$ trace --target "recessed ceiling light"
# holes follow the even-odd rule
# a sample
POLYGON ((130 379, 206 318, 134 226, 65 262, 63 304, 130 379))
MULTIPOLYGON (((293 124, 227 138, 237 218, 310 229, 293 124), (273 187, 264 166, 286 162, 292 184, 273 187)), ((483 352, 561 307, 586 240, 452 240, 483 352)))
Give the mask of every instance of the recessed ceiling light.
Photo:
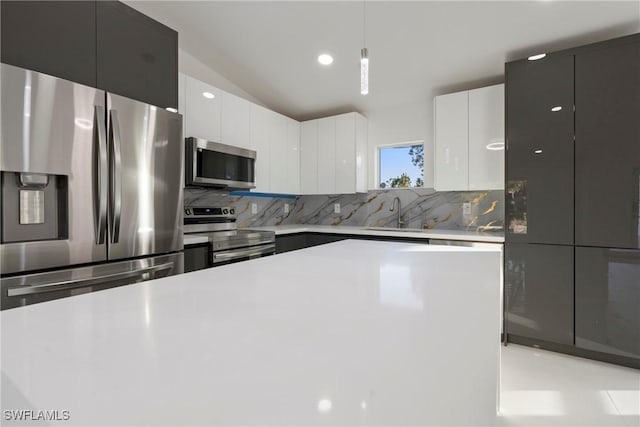
POLYGON ((557 112, 562 110, 562 106, 554 106, 556 107, 552 107, 551 110, 553 112, 557 112))
POLYGON ((318 62, 323 65, 328 65, 332 64, 333 60, 333 58, 331 55, 327 54, 322 54, 318 56, 318 62))
POLYGON ((528 60, 532 61, 541 59, 545 57, 546 57, 546 53, 541 53, 543 54, 538 54, 531 56, 528 57, 528 60))
POLYGON ((179 111, 175 108, 171 107, 167 107, 166 110, 173 113, 177 113, 179 111))
POLYGON ((537 149, 533 152, 536 154, 541 154, 543 150, 541 149, 537 149))
POLYGON ((209 92, 203 92, 202 94, 205 98, 210 99, 216 98, 215 97, 215 95, 213 93, 209 92))

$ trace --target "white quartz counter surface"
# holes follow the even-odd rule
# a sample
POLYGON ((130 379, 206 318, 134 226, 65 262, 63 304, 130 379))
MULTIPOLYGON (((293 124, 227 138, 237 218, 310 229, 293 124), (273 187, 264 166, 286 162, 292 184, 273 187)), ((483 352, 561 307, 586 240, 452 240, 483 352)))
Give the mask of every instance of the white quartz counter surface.
MULTIPOLYGON (((494 425, 499 355, 499 296, 500 252, 491 248, 459 248, 402 243, 348 240, 292 252, 9 310, 1 312, 2 347, 1 352, 3 416, 7 410, 56 411, 68 411, 69 420, 49 423, 55 425, 418 425, 494 425)), ((13 424, 4 417, 3 425, 13 424)))
POLYGON ((382 227, 362 227, 319 225, 302 225, 289 225, 258 227, 251 227, 251 229, 275 231, 276 235, 281 235, 308 232, 338 234, 381 236, 448 240, 452 240, 495 243, 504 243, 504 233, 492 232, 484 232, 453 230, 436 230, 404 229, 397 229, 382 227))

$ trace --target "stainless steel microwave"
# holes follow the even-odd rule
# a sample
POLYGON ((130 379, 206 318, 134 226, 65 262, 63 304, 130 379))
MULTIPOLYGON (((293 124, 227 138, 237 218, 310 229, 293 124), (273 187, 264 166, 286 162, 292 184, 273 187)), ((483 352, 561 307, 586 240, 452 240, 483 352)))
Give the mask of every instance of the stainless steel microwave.
POLYGON ((206 186, 233 189, 248 189, 255 188, 255 171, 256 151, 209 141, 200 138, 188 137, 185 146, 186 151, 185 160, 185 186, 206 186))

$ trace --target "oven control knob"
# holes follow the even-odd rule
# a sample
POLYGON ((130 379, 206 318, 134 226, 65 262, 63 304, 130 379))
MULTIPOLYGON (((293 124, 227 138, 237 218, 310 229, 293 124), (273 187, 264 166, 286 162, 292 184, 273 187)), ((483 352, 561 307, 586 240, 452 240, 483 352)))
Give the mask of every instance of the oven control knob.
POLYGON ((230 209, 230 214, 233 215, 235 214, 235 209, 231 208, 233 209, 230 209))
POLYGON ((225 208, 224 210, 223 208, 223 214, 225 215, 229 214, 229 210, 225 208))
POLYGON ((191 209, 186 209, 185 212, 186 215, 191 215, 192 212, 191 209))

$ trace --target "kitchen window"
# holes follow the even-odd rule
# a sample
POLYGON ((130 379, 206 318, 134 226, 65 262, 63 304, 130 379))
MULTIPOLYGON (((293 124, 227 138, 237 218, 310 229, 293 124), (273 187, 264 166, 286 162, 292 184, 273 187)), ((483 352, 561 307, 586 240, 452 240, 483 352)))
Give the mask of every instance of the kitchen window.
POLYGON ((422 187, 424 184, 424 145, 423 141, 411 141, 402 143, 379 146, 377 151, 378 163, 377 179, 379 188, 405 188, 422 187))

